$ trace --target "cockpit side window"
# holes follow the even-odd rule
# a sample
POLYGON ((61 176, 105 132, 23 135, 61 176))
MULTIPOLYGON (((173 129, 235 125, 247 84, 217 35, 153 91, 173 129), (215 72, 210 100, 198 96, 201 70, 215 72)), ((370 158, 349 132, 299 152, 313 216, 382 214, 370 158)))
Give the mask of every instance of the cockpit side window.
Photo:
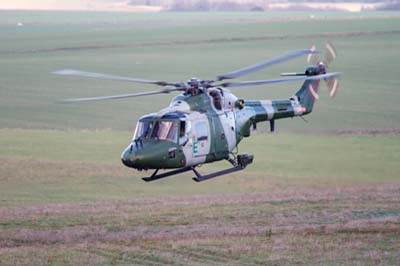
POLYGON ((184 121, 180 121, 180 126, 179 137, 181 137, 185 136, 186 128, 186 122, 184 121))
POLYGON ((154 125, 154 128, 152 133, 151 136, 152 139, 167 140, 177 143, 178 127, 178 121, 156 121, 154 125))
POLYGON ((170 140, 176 143, 177 142, 178 128, 178 122, 169 122, 168 129, 168 133, 166 137, 167 140, 170 140))

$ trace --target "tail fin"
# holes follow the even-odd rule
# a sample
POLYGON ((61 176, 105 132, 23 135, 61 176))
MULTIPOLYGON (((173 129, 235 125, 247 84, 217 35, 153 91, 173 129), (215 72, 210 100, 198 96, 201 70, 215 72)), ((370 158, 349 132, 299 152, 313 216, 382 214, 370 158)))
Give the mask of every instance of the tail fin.
POLYGON ((312 112, 313 107, 315 100, 318 100, 319 98, 318 92, 319 88, 319 81, 315 80, 306 80, 303 84, 301 88, 295 93, 301 106, 305 107, 306 110, 304 114, 308 114, 308 113, 312 112))

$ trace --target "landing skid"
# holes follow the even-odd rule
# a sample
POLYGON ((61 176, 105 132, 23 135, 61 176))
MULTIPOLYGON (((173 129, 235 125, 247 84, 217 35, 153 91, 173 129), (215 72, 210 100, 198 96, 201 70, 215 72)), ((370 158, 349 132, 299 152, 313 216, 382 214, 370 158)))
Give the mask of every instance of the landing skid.
POLYGON ((192 178, 194 181, 199 182, 203 181, 219 176, 234 172, 242 170, 246 168, 239 165, 223 170, 219 171, 209 174, 205 175, 201 175, 194 167, 193 169, 194 174, 195 172, 196 177, 192 178))
POLYGON ((238 155, 237 157, 237 161, 234 160, 230 158, 226 159, 233 165, 233 167, 219 171, 206 175, 201 175, 196 169, 192 169, 196 176, 196 177, 193 178, 194 181, 199 182, 203 181, 219 176, 223 175, 242 170, 246 168, 248 164, 251 164, 253 160, 253 155, 250 155, 244 154, 242 155, 238 155))
POLYGON ((173 175, 189 171, 193 169, 193 167, 183 167, 185 168, 180 168, 176 170, 171 171, 161 174, 157 175, 157 173, 159 170, 160 169, 155 170, 155 172, 149 177, 145 177, 141 179, 147 182, 148 182, 156 180, 167 177, 173 175))
POLYGON ((150 177, 146 177, 142 178, 144 181, 148 182, 160 179, 177 174, 185 172, 192 170, 196 176, 193 179, 194 181, 199 182, 207 180, 216 177, 234 172, 242 170, 246 168, 248 164, 251 164, 253 160, 253 156, 245 154, 243 155, 238 155, 236 161, 232 159, 227 159, 233 166, 233 167, 212 173, 205 175, 201 175, 195 168, 195 166, 190 166, 171 171, 161 174, 157 174, 159 169, 155 170, 155 171, 150 177))

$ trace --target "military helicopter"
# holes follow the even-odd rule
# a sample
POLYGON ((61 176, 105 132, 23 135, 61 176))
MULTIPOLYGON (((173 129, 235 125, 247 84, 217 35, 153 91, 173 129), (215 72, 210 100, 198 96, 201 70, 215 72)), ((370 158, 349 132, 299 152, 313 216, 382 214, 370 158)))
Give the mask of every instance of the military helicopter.
POLYGON ((253 156, 246 154, 235 155, 234 151, 243 138, 250 136, 251 128, 255 129, 258 122, 269 121, 271 133, 275 128, 275 120, 280 119, 306 115, 312 112, 314 103, 319 98, 318 93, 320 80, 324 80, 328 85, 331 97, 335 95, 338 89, 338 83, 337 78, 341 73, 327 73, 327 66, 336 56, 336 52, 333 46, 327 42, 325 56, 322 60, 314 45, 311 49, 293 51, 284 55, 218 76, 212 80, 203 80, 192 78, 187 82, 174 82, 158 81, 125 77, 66 69, 53 72, 57 74, 157 85, 167 88, 159 90, 119 95, 69 99, 61 100, 62 103, 71 103, 144 96, 146 95, 163 94, 180 91, 180 95, 174 97, 169 106, 157 112, 142 116, 138 122, 132 140, 122 153, 121 160, 124 165, 139 170, 155 170, 150 176, 142 178, 145 182, 152 181, 188 171, 193 171, 197 182, 245 169, 253 160, 253 156), (300 89, 288 99, 282 100, 249 100, 239 99, 226 88, 237 87, 266 85, 297 81, 304 81, 300 89), (265 80, 234 82, 225 82, 298 57, 307 55, 307 61, 313 64, 306 68, 304 72, 296 73, 283 73, 284 78, 265 80), (205 175, 200 174, 196 168, 201 165, 214 162, 226 159, 232 166, 229 168, 205 175), (168 170, 159 174, 159 170, 168 170))

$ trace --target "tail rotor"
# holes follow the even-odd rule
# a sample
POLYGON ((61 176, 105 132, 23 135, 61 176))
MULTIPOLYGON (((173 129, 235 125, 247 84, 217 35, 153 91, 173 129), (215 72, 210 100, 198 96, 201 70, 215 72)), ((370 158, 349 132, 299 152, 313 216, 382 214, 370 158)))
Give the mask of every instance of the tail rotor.
MULTIPOLYGON (((320 68, 320 74, 324 74, 327 72, 326 71, 335 60, 337 56, 337 53, 335 47, 329 42, 325 44, 325 51, 323 55, 316 53, 309 54, 307 58, 307 62, 320 68)), ((339 89, 339 84, 338 77, 334 77, 330 78, 325 78, 324 81, 328 89, 330 98, 334 98, 335 97, 339 89)), ((316 50, 316 46, 314 44, 311 48, 311 50, 315 51, 316 50)))

